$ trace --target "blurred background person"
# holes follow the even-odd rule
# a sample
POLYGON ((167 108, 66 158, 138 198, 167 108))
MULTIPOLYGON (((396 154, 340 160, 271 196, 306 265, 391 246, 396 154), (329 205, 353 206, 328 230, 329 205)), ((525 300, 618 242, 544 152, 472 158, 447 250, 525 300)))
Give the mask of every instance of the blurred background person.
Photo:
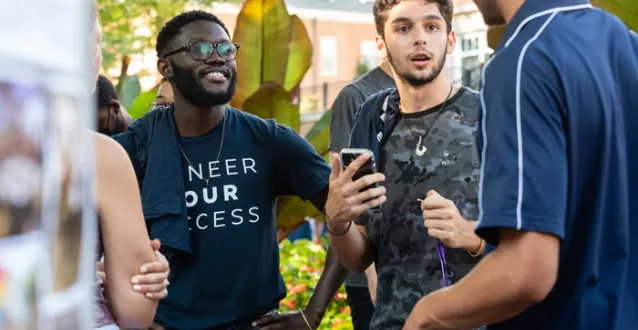
POLYGON ((174 99, 173 90, 171 85, 165 77, 162 77, 161 81, 158 87, 157 95, 155 101, 150 103, 151 109, 154 109, 158 107, 168 107, 172 103, 174 103, 174 99))
POLYGON ((108 78, 103 75, 99 75, 96 84, 96 94, 98 110, 97 115, 97 124, 98 132, 106 135, 111 136, 128 131, 128 126, 133 120, 129 113, 124 108, 119 101, 117 93, 115 88, 108 78))

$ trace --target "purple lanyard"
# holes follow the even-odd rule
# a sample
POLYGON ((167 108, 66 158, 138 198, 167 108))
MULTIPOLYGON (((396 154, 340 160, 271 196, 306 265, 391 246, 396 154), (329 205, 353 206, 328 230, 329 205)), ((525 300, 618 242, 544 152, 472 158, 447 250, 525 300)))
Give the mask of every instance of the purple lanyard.
MULTIPOLYGON (((437 249, 438 255, 440 262, 442 274, 442 287, 446 287, 450 285, 448 268, 447 265, 443 243, 437 240, 437 249)), ((418 203, 422 203, 423 199, 417 199, 418 203)))
POLYGON ((440 241, 437 241, 437 247, 438 255, 440 262, 442 274, 442 287, 446 287, 450 285, 447 264, 445 255, 444 246, 440 241))

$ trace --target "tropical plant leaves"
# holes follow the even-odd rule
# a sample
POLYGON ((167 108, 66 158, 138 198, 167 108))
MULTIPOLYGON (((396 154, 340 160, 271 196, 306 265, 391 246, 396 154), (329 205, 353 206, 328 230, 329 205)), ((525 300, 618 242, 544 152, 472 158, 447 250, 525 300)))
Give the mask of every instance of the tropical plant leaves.
POLYGON ((156 89, 152 89, 141 94, 134 100, 132 104, 127 110, 133 119, 137 119, 143 116, 147 111, 151 110, 150 103, 156 99, 157 93, 156 89))
POLYGON ((287 63, 285 79, 283 86, 287 91, 291 91, 300 84, 304 76, 309 69, 312 63, 312 57, 313 49, 312 44, 305 27, 303 23, 298 16, 292 15, 290 19, 290 50, 287 63))
POLYGON ((298 110, 298 106, 292 103, 290 95, 282 86, 272 82, 267 82, 259 87, 259 89, 244 102, 244 111, 248 112, 263 118, 275 118, 279 124, 287 125, 298 131, 300 126, 300 115, 298 110))
POLYGON ((634 31, 638 31, 638 0, 591 0, 592 4, 597 7, 601 8, 615 15, 623 21, 630 29, 634 31))
MULTIPOLYGON (((231 102, 232 106, 265 119, 274 119, 280 124, 287 125, 299 132, 300 126, 299 106, 292 102, 292 93, 299 85, 312 63, 312 44, 303 22, 295 15, 289 15, 283 0, 246 0, 237 19, 233 41, 241 46, 237 59, 238 81, 236 93, 231 102)), ((309 202, 304 202, 299 197, 285 196, 277 200, 277 227, 287 232, 296 227, 307 217, 316 217, 321 213, 309 202)), ((325 115, 311 130, 307 138, 323 156, 329 141, 328 125, 329 119, 325 115)))
POLYGON ((231 102, 232 106, 246 110, 244 102, 265 83, 271 81, 281 86, 289 92, 298 85, 310 66, 312 59, 312 45, 304 25, 298 17, 289 15, 283 0, 248 0, 244 4, 238 16, 233 41, 241 46, 237 59, 238 78, 237 91, 231 102))

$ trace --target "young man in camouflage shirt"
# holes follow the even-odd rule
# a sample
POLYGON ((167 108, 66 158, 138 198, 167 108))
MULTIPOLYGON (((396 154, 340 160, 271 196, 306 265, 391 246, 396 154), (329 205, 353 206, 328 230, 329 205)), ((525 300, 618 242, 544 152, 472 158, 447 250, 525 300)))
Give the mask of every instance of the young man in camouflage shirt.
POLYGON ((453 5, 451 0, 376 0, 374 7, 379 49, 391 64, 397 86, 372 95, 358 110, 349 144, 350 148, 366 148, 373 152, 378 172, 353 182, 351 177, 369 156, 360 157, 342 171, 338 155, 332 154, 332 172, 329 197, 326 207, 330 244, 346 267, 360 273, 374 261, 378 274, 376 305, 370 328, 374 330, 400 330, 417 301, 428 293, 457 281, 474 267, 484 249, 484 242, 473 232, 478 213, 479 162, 474 143, 478 117, 478 94, 470 89, 450 84, 443 70, 446 56, 453 51, 456 39, 451 29, 453 5), (379 182, 379 187, 360 192, 360 188, 379 182), (370 210, 381 204, 380 210, 370 210))

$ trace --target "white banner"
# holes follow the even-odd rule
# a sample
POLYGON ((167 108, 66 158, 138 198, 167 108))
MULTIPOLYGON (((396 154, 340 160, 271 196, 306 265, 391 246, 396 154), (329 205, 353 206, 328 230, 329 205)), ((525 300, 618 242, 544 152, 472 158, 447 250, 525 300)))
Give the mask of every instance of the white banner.
POLYGON ((92 3, 88 0, 21 0, 2 2, 0 13, 0 129, 0 329, 50 329, 58 330, 91 329, 92 322, 93 283, 95 279, 95 252, 97 233, 96 213, 94 205, 92 140, 89 129, 94 121, 95 105, 91 97, 93 87, 90 50, 90 30, 93 24, 92 3))

